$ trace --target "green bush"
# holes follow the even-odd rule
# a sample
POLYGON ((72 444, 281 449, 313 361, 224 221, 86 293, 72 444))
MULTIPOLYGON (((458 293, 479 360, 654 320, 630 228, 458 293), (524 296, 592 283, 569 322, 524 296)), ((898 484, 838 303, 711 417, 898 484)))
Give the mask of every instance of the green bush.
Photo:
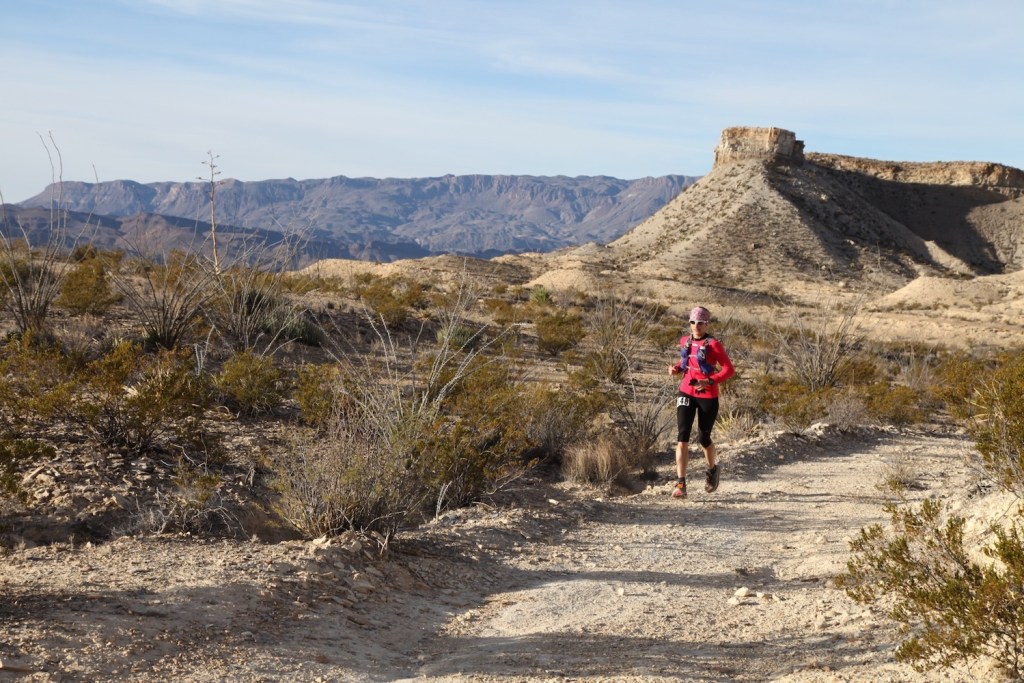
POLYGON ((21 435, 32 423, 46 423, 56 416, 60 416, 72 403, 74 379, 78 370, 74 360, 63 355, 57 347, 37 343, 31 333, 21 337, 11 338, 0 350, 0 426, 15 436, 21 435))
POLYGON ((252 416, 271 412, 281 404, 287 394, 284 372, 276 365, 272 357, 258 355, 250 351, 244 351, 234 355, 225 362, 221 370, 213 379, 213 384, 225 405, 237 413, 252 416))
POLYGON ((545 314, 538 318, 536 322, 537 344, 540 351, 552 356, 557 356, 579 345, 584 336, 584 331, 581 316, 560 311, 553 314, 545 314))
POLYGON ((831 388, 821 388, 810 392, 801 381, 776 377, 767 374, 758 376, 751 387, 751 401, 761 413, 779 419, 790 429, 802 429, 817 421, 827 417, 829 408, 840 394, 838 390, 831 388))
POLYGON ((525 386, 518 367, 508 362, 480 362, 465 372, 439 407, 440 411, 425 431, 409 442, 419 476, 439 509, 463 506, 496 489, 501 482, 521 472, 524 467, 522 456, 528 445, 526 426, 529 407, 526 402, 525 386))
POLYGON ((530 291, 530 298, 531 302, 539 306, 549 306, 553 304, 553 299, 551 291, 546 288, 542 285, 537 285, 530 291))
POLYGON ((918 510, 888 505, 893 528, 887 531, 879 524, 863 530, 851 544, 853 556, 837 583, 860 603, 878 603, 884 596, 894 599, 887 603, 889 615, 904 626, 908 637, 898 646, 896 657, 922 671, 989 654, 1017 679, 1024 674, 1024 595, 1019 588, 1024 584, 1024 539, 1017 523, 1008 529, 994 528, 995 542, 983 550, 991 562, 976 563, 964 542, 964 519, 952 515, 944 522, 941 502, 926 500, 918 510))
POLYGON ((861 388, 859 393, 865 397, 865 403, 869 415, 880 422, 897 426, 904 426, 924 422, 926 415, 922 407, 923 395, 919 392, 906 386, 898 385, 891 385, 887 382, 877 382, 866 387, 861 388))
POLYGON ((972 355, 963 353, 955 353, 941 358, 934 371, 935 379, 929 390, 932 397, 948 409, 951 415, 957 419, 969 420, 973 414, 974 408, 968 399, 973 389, 981 378, 987 377, 992 368, 992 363, 972 355))
POLYGON ((568 390, 559 390, 549 385, 538 385, 527 390, 526 404, 530 407, 525 427, 530 446, 541 458, 560 459, 569 447, 588 438, 594 420, 602 407, 589 400, 591 393, 568 390))
POLYGON ((356 276, 355 292, 383 321, 388 328, 400 327, 412 314, 414 309, 422 308, 426 303, 423 285, 410 279, 397 276, 382 278, 365 273, 356 276))
POLYGON ((1024 499, 1024 355, 1018 354, 1007 358, 998 368, 983 375, 972 375, 966 378, 974 389, 971 404, 974 413, 968 429, 976 440, 978 450, 982 456, 985 467, 1003 487, 1024 499))
POLYGON ((146 354, 136 345, 122 342, 104 357, 92 363, 84 370, 81 389, 72 399, 71 412, 105 444, 121 448, 131 453, 140 453, 174 444, 192 446, 202 440, 201 419, 210 402, 210 393, 206 382, 193 372, 191 354, 184 351, 161 351, 154 355, 146 354))
POLYGON ((94 315, 101 315, 108 311, 110 307, 121 300, 123 296, 113 291, 105 265, 99 258, 90 258, 79 261, 66 275, 55 303, 68 309, 72 314, 79 315, 89 314, 94 315))
POLYGON ((298 369, 291 395, 298 405, 302 419, 306 424, 316 428, 326 428, 336 413, 338 402, 343 399, 339 389, 341 378, 341 368, 336 364, 305 364, 298 369))

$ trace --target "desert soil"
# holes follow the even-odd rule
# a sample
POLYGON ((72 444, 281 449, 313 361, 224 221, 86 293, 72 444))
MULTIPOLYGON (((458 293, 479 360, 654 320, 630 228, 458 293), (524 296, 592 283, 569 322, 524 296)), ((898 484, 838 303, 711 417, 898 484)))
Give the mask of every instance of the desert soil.
POLYGON ((350 536, 310 542, 204 541, 180 537, 123 538, 104 545, 25 547, 0 559, 0 679, 33 681, 704 681, 879 682, 1000 680, 991 663, 977 662, 956 670, 920 674, 893 659, 899 631, 879 610, 856 604, 833 585, 848 556, 848 542, 864 526, 886 520, 881 505, 892 496, 879 483, 896 470, 917 483, 910 498, 939 497, 979 522, 1007 509, 1008 500, 986 488, 968 462, 972 449, 966 436, 946 431, 836 430, 819 426, 802 433, 777 433, 721 445, 723 477, 718 493, 703 492, 703 463, 690 461, 690 496, 685 502, 669 497, 670 456, 658 461, 663 480, 614 495, 537 478, 520 480, 488 505, 452 512, 393 540, 384 559, 373 545, 350 536))

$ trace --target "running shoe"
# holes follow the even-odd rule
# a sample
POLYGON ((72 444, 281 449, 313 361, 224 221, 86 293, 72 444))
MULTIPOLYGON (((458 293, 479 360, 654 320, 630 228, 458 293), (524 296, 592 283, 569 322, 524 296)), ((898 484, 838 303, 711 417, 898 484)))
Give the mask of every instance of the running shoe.
POLYGON ((675 485, 672 492, 672 497, 677 498, 687 498, 686 485, 685 480, 679 480, 675 485))
POLYGON ((710 493, 716 491, 719 484, 719 466, 716 464, 713 468, 706 470, 705 483, 705 490, 710 493))

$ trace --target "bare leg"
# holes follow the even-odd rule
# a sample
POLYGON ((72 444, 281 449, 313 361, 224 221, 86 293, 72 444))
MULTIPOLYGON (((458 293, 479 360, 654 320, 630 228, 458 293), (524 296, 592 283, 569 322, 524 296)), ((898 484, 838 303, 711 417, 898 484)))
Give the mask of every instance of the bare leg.
POLYGON ((689 444, 686 442, 677 442, 676 452, 677 479, 685 479, 687 470, 687 465, 689 454, 689 444))
POLYGON ((715 466, 717 461, 716 456, 716 448, 714 443, 712 443, 708 446, 703 448, 704 453, 707 464, 707 469, 713 469, 715 466))

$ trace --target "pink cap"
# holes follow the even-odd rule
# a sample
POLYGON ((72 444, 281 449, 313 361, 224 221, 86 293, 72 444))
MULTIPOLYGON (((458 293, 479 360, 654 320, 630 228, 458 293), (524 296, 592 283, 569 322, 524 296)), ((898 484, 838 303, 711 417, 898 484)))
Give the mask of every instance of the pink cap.
POLYGON ((701 306, 697 306, 690 311, 689 316, 689 320, 694 321, 702 321, 706 322, 710 321, 711 315, 709 310, 701 306))

